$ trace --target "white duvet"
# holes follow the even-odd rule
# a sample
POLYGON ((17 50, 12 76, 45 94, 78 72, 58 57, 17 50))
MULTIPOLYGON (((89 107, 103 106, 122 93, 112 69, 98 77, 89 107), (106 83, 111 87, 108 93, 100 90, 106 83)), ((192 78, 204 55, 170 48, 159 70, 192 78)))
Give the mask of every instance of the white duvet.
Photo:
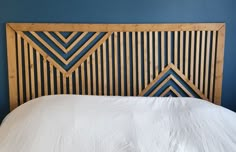
POLYGON ((61 96, 48 96, 32 100, 21 106, 9 114, 0 127, 0 152, 232 152, 236 151, 236 114, 226 109, 202 100, 191 98, 170 98, 138 97, 115 97, 81 96, 63 95, 61 96))

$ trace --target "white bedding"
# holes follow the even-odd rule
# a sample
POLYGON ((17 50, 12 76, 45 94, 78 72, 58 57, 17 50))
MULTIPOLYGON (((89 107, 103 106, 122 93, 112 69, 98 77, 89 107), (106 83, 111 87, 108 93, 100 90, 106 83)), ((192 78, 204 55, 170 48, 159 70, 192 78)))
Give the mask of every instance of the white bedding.
POLYGON ((81 96, 64 95, 60 96, 48 96, 32 100, 21 106, 8 115, 0 128, 0 152, 205 152, 232 152, 236 151, 236 114, 226 109, 202 100, 190 98, 170 98, 138 97, 115 97, 81 96))

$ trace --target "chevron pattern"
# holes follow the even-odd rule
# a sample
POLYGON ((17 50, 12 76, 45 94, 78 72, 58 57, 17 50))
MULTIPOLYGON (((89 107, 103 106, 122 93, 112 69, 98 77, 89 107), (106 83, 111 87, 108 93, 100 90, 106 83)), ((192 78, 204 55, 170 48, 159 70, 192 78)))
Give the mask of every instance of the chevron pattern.
POLYGON ((222 24, 198 25, 171 25, 169 29, 166 29, 167 25, 78 25, 67 25, 47 24, 43 25, 37 24, 24 25, 16 24, 7 27, 9 61, 15 61, 14 67, 9 67, 11 79, 14 78, 14 87, 10 86, 12 89, 17 88, 11 97, 17 97, 14 107, 31 99, 45 95, 62 94, 110 95, 133 96, 186 96, 199 98, 214 102, 214 97, 217 96, 215 87, 219 88, 218 80, 219 76, 218 68, 220 61, 217 55, 222 52, 221 37, 222 31, 218 31, 222 28, 222 24), (176 28, 180 26, 182 30, 176 28))

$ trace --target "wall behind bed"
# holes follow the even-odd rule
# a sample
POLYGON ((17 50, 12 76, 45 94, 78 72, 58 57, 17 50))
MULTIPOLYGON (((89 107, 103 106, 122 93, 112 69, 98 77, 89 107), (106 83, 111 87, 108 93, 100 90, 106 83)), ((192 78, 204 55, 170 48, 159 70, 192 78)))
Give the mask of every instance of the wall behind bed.
POLYGON ((192 0, 144 0, 135 0, 131 1, 121 0, 117 1, 105 0, 95 1, 97 0, 72 0, 68 1, 56 0, 42 0, 38 1, 26 0, 9 0, 5 1, 1 1, 0 6, 0 84, 0 121, 9 113, 7 69, 7 58, 5 34, 5 22, 54 22, 87 23, 155 23, 198 22, 226 22, 226 43, 225 52, 224 73, 223 84, 222 105, 232 110, 236 111, 236 88, 235 90, 236 82, 236 43, 235 38, 236 32, 236 28, 235 8, 236 4, 235 0, 200 0, 196 1, 192 0))

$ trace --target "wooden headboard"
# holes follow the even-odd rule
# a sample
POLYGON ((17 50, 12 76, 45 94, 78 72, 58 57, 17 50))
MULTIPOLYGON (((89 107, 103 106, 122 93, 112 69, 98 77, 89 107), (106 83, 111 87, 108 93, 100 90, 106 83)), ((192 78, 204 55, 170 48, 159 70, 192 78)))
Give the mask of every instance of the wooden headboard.
POLYGON ((9 23, 6 25, 7 37, 8 65, 10 104, 11 110, 29 100, 40 96, 58 94, 77 94, 100 95, 141 96, 187 96, 201 98, 220 105, 221 101, 223 65, 225 30, 225 24, 221 23, 187 24, 75 24, 19 23, 9 23))

